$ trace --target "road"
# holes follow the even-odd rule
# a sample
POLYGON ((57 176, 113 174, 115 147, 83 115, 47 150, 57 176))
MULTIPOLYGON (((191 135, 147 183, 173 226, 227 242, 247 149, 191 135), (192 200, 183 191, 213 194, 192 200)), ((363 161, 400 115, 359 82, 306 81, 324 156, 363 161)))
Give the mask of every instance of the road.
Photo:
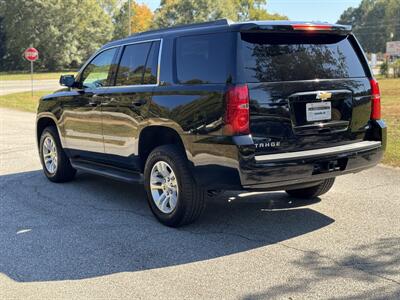
MULTIPOLYGON (((31 90, 31 81, 29 80, 2 80, 4 81, 0 81, 0 96, 12 93, 15 93, 29 91, 31 90)), ((42 90, 56 90, 62 87, 58 84, 58 80, 34 80, 34 89, 35 91, 42 90)))
POLYGON ((86 174, 79 174, 74 182, 63 184, 54 184, 46 180, 41 172, 34 137, 34 115, 0 108, 0 299, 142 299, 146 298, 173 299, 400 299, 400 170, 379 166, 364 172, 339 178, 332 191, 313 202, 295 201, 281 192, 250 194, 229 193, 216 199, 209 199, 206 213, 197 223, 180 229, 167 228, 155 221, 148 208, 142 187, 116 182, 86 174))

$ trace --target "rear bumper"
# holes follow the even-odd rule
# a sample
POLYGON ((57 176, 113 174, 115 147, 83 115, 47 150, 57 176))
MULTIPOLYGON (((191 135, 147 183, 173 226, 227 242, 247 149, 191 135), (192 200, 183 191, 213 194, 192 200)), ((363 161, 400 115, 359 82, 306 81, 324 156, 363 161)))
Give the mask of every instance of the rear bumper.
POLYGON ((284 189, 304 186, 311 183, 315 183, 326 179, 350 173, 355 173, 374 166, 379 163, 383 156, 383 150, 382 143, 378 141, 365 141, 348 145, 321 149, 317 151, 305 151, 293 153, 285 157, 283 156, 278 160, 279 156, 263 157, 256 157, 253 163, 245 163, 242 167, 240 173, 242 187, 247 190, 267 190, 284 189))
POLYGON ((363 142, 354 143, 340 146, 324 148, 319 149, 302 151, 285 153, 278 154, 262 155, 255 155, 255 161, 261 163, 268 163, 273 162, 297 160, 302 159, 319 158, 329 156, 339 156, 343 154, 352 153, 361 153, 366 151, 373 150, 381 148, 382 144, 380 141, 361 141, 363 142))
POLYGON ((381 161, 386 147, 386 124, 382 121, 374 121, 365 137, 366 140, 344 145, 319 149, 277 154, 255 155, 254 147, 247 142, 251 137, 237 137, 233 138, 233 146, 226 143, 207 147, 209 153, 206 160, 193 159, 196 180, 207 189, 246 190, 282 190, 309 186, 328 178, 336 177, 344 174, 355 173, 373 167, 381 161), (217 152, 212 152, 222 148, 226 150, 217 152))

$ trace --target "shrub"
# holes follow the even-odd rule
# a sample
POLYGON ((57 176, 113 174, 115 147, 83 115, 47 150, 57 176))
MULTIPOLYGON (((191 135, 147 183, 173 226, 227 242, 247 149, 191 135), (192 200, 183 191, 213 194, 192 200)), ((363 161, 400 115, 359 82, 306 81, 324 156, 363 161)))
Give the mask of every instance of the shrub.
POLYGON ((387 77, 389 69, 389 66, 387 62, 385 60, 380 66, 380 74, 386 77, 387 77))

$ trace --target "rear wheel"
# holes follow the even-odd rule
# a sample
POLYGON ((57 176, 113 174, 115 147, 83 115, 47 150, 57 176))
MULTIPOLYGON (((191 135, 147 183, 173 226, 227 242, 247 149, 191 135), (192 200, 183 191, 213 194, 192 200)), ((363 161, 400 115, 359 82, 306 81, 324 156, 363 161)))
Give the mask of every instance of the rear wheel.
POLYGON ((289 195, 297 198, 301 198, 310 199, 315 198, 328 192, 332 187, 334 183, 335 179, 336 178, 330 178, 325 180, 319 184, 311 187, 300 189, 286 190, 286 191, 289 195))
POLYGON ((201 215, 205 208, 205 203, 206 199, 204 190, 197 185, 190 171, 186 157, 179 148, 173 145, 165 145, 156 148, 151 152, 146 162, 144 173, 145 181, 145 187, 149 205, 153 213, 160 222, 168 226, 177 227, 193 222, 201 215))
POLYGON ((60 142, 56 128, 52 126, 49 126, 44 129, 41 135, 40 142, 39 146, 40 158, 45 176, 51 181, 56 182, 66 182, 72 180, 76 174, 76 170, 71 166, 70 162, 63 149, 60 142))

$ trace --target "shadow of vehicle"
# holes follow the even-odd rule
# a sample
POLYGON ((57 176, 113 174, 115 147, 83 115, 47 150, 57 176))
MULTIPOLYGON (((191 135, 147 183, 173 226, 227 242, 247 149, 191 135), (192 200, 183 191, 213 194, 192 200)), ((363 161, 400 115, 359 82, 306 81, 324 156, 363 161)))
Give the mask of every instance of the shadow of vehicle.
POLYGON ((209 201, 207 210, 201 219, 195 224, 178 229, 168 228, 158 223, 153 217, 146 202, 143 187, 124 184, 86 174, 79 174, 74 182, 63 184, 56 184, 48 182, 39 170, 23 173, 0 176, 1 197, 0 212, 0 272, 19 282, 70 280, 88 278, 122 272, 133 272, 143 270, 184 264, 216 258, 269 245, 314 231, 331 224, 334 220, 308 207, 303 207, 307 202, 294 202, 285 193, 245 194, 230 193, 209 201))

